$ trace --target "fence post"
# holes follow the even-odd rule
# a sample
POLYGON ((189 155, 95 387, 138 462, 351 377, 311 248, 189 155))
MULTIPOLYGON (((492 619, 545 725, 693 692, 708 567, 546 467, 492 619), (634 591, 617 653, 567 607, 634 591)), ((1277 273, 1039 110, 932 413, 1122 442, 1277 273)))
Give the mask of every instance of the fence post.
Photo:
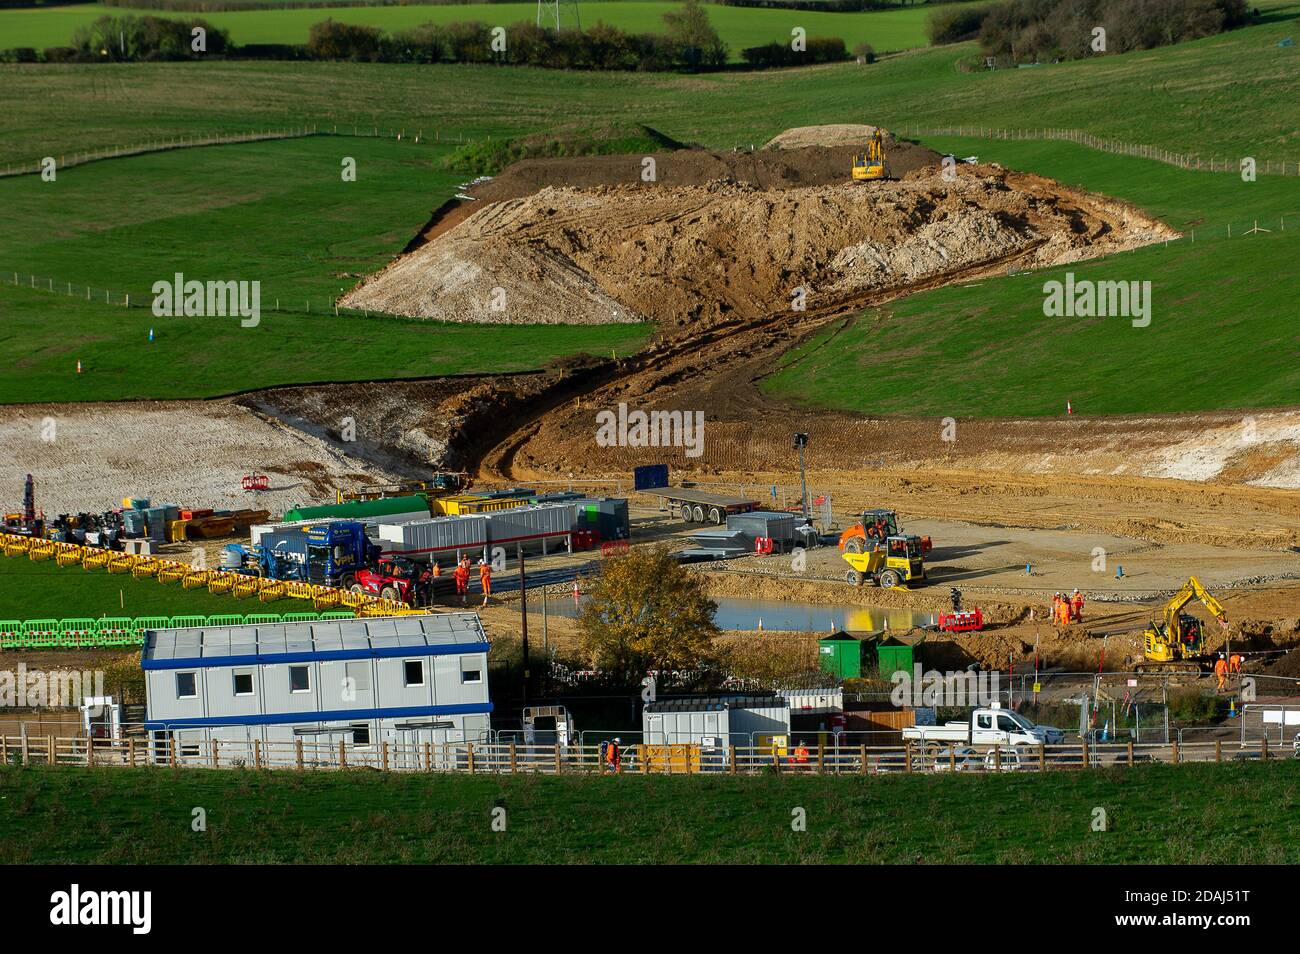
POLYGON ((255 769, 261 770, 262 766, 261 740, 259 739, 254 739, 254 757, 255 769))
POLYGON ((950 760, 950 769, 954 774, 956 771, 955 746, 949 746, 950 760))
POLYGON ((737 774, 736 753, 736 746, 732 743, 729 747, 728 761, 729 759, 729 774, 733 775, 737 774))
POLYGON ((93 767, 94 763, 94 737, 92 735, 87 737, 86 756, 86 764, 88 768, 93 767))
POLYGON ((905 763, 906 761, 905 771, 908 775, 912 773, 912 745, 910 741, 905 743, 905 763))
POLYGON ((1261 738, 1261 759, 1266 760, 1269 758, 1269 752, 1267 735, 1261 738))
POLYGON ((295 754, 296 768, 300 771, 304 769, 303 746, 302 738, 297 738, 295 741, 295 754))
POLYGON ((220 740, 215 737, 211 739, 212 746, 211 753, 212 767, 219 767, 219 750, 220 740))
POLYGON ((168 741, 168 750, 169 766, 175 767, 176 763, 176 755, 175 736, 169 736, 168 741))
POLYGON ((1129 767, 1133 767, 1135 761, 1134 756, 1134 743, 1132 739, 1129 739, 1127 745, 1127 761, 1129 767))
POLYGON ((346 746, 346 742, 341 739, 339 743, 339 759, 340 769, 347 769, 346 746))
POLYGON ((25 766, 29 764, 29 740, 27 735, 24 731, 21 737, 21 763, 25 766))
POLYGON ((474 749, 473 743, 467 743, 467 766, 469 774, 475 774, 474 749))
POLYGON ((860 747, 860 774, 867 775, 867 747, 864 742, 860 747))
POLYGON ((649 769, 647 753, 648 747, 645 743, 639 743, 638 746, 639 763, 642 774, 648 774, 649 769))
POLYGON ((1178 764, 1180 760, 1179 741, 1176 735, 1172 743, 1172 764, 1178 764))
POLYGON ((558 744, 554 746, 555 761, 554 759, 555 772, 556 776, 562 774, 562 759, 560 746, 558 744))
POLYGON ((389 766, 388 747, 388 743, 385 739, 381 744, 381 766, 383 771, 388 771, 389 766))
POLYGON ((1045 743, 1040 743, 1039 750, 1039 768, 1040 772, 1046 772, 1046 748, 1045 743))
POLYGON ((512 740, 509 745, 509 760, 510 772, 512 775, 517 773, 517 760, 516 743, 512 740))
POLYGON ((1000 772, 1001 768, 1001 756, 1000 754, 1001 750, 1000 746, 996 746, 993 751, 994 753, 994 770, 1000 772))
POLYGON ((1222 761, 1222 745, 1221 740, 1217 739, 1215 741, 1215 760, 1217 764, 1222 761))
POLYGON ((824 748, 823 744, 819 743, 817 749, 817 774, 820 775, 824 774, 824 756, 823 752, 824 748))
POLYGON ((1085 768, 1089 767, 1090 763, 1090 757, 1089 745, 1086 739, 1082 742, 1082 767, 1085 768))
POLYGON ((55 765, 56 763, 55 737, 52 735, 47 735, 47 761, 49 765, 55 765))

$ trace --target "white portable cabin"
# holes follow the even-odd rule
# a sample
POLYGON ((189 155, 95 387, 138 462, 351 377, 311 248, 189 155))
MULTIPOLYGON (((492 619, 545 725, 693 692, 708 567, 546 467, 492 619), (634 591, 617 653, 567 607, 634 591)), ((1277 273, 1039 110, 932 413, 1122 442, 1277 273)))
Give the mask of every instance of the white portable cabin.
POLYGON ((155 760, 211 762, 214 739, 220 762, 261 760, 265 764, 292 764, 306 751, 306 761, 334 762, 341 742, 347 742, 348 758, 368 764, 384 742, 392 743, 394 760, 418 760, 424 743, 476 742, 489 736, 491 710, 487 669, 488 641, 479 618, 474 612, 147 631, 141 658, 146 682, 148 728, 155 760))

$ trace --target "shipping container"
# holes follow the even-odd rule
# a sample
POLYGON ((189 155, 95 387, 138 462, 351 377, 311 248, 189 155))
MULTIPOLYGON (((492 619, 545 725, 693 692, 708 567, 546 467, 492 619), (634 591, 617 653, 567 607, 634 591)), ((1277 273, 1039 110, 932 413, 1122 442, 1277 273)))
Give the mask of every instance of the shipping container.
POLYGON ((636 467, 633 472, 634 480, 634 489, 639 490, 664 487, 668 486, 669 481, 668 464, 656 464, 636 467))
POLYGON ((379 537, 386 554, 428 560, 447 554, 453 557, 457 551, 481 549, 487 542, 488 522, 486 516, 464 515, 442 517, 380 525, 378 529, 379 537))
POLYGON ((574 505, 565 503, 522 507, 485 514, 488 524, 488 543, 493 546, 506 546, 508 554, 513 545, 539 543, 545 547, 546 542, 561 537, 568 539, 572 532, 575 510, 574 505))
POLYGON ((747 534, 752 540, 762 537, 771 538, 780 549, 788 549, 796 543, 795 530, 797 517, 793 514, 773 511, 754 511, 747 513, 728 515, 726 521, 727 530, 739 530, 747 534))
POLYGON ((526 505, 526 498, 508 497, 494 499, 476 495, 457 495, 449 497, 438 498, 433 501, 433 508, 437 513, 450 516, 485 513, 511 509, 526 505))

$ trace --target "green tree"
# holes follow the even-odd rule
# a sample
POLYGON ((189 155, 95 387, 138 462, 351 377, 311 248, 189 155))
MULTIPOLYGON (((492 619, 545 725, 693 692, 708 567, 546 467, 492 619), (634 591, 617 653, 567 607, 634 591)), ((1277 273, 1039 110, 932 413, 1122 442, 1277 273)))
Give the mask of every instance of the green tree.
POLYGON ((699 0, 684 0, 679 10, 663 13, 668 37, 679 62, 692 67, 705 66, 715 67, 725 65, 727 58, 727 48, 710 22, 708 15, 699 0))
POLYGON ((648 670, 690 669, 711 661, 714 639, 720 632, 713 619, 717 606, 705 593, 703 578, 681 566, 666 547, 638 548, 603 562, 599 573, 585 581, 588 597, 578 621, 581 651, 594 667, 628 683, 638 682, 648 670))

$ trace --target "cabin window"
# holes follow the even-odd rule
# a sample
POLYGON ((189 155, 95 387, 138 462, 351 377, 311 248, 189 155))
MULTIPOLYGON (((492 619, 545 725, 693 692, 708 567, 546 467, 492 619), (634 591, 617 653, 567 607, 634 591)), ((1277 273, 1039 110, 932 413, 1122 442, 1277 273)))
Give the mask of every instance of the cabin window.
POLYGON ((254 695, 254 681, 253 672, 251 671, 237 671, 233 673, 233 691, 235 696, 250 696, 254 695))
POLYGON ((368 724, 355 724, 351 726, 353 744, 363 745, 370 743, 370 728, 368 724))
POLYGON ((406 687, 419 687, 424 686, 425 682, 424 673, 424 660, 404 660, 404 683, 406 687))
POLYGON ((1013 719, 1007 716, 1000 716, 998 722, 998 728, 1003 731, 1010 732, 1018 732, 1020 728, 1013 719))
POLYGON ((308 666, 289 666, 290 691, 295 693, 310 692, 310 670, 308 666))
POLYGON ((461 673, 461 678, 462 684, 478 684, 482 682, 481 669, 475 667, 470 669, 466 664, 462 664, 461 673))
POLYGON ((371 666, 369 662, 348 662, 345 667, 347 681, 345 689, 350 689, 354 695, 346 701, 352 701, 356 698, 355 693, 362 692, 368 692, 371 688, 371 666))
POLYGON ((988 729, 992 728, 992 716, 986 713, 977 716, 977 728, 982 729, 988 729))
POLYGON ((176 675, 176 686, 177 698, 195 698, 197 695, 196 680, 196 673, 192 672, 178 672, 176 675))

